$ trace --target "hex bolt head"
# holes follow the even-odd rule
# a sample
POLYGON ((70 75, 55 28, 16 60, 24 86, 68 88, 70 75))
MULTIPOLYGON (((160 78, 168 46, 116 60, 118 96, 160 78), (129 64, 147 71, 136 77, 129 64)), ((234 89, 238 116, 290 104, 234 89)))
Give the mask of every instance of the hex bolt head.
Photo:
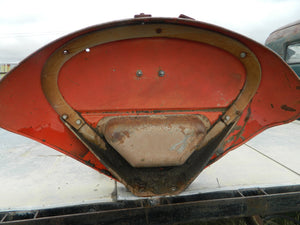
POLYGON ((137 77, 141 77, 143 74, 142 70, 137 70, 136 75, 137 77))
POLYGON ((163 77, 165 75, 165 71, 161 70, 158 71, 158 76, 161 77, 163 77))
POLYGON ((241 52, 240 55, 241 58, 245 58, 247 54, 245 52, 241 52))
POLYGON ((68 115, 67 114, 63 114, 62 117, 64 120, 68 119, 68 115))
POLYGON ((69 51, 68 50, 64 50, 63 53, 65 55, 69 54, 69 51))
POLYGON ((81 120, 79 118, 77 121, 76 119, 76 124, 79 125, 81 124, 81 120))

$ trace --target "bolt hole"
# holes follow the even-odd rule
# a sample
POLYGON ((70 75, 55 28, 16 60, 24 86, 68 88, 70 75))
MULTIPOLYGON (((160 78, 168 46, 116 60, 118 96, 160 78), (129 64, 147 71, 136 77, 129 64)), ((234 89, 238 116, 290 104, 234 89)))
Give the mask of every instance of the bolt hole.
POLYGON ((162 29, 161 28, 157 28, 156 31, 156 33, 159 33, 157 34, 162 33, 162 29))

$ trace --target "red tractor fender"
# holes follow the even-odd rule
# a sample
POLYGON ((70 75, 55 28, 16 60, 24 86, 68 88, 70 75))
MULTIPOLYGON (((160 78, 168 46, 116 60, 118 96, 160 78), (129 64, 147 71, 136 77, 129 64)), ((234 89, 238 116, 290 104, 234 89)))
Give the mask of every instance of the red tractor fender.
POLYGON ((0 81, 0 127, 18 134, 26 136, 55 149, 101 172, 122 182, 136 195, 144 196, 176 194, 185 189, 204 168, 267 128, 289 122, 298 118, 300 113, 300 80, 281 58, 262 45, 241 35, 216 26, 185 18, 160 18, 142 17, 133 19, 113 22, 91 27, 72 33, 45 46, 24 60, 0 81))

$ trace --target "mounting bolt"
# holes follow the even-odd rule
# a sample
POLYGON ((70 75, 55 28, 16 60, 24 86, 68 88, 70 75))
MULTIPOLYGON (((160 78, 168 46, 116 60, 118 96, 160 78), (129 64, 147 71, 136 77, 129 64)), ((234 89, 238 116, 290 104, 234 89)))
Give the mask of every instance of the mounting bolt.
POLYGON ((81 124, 81 120, 79 118, 77 121, 76 119, 76 124, 79 125, 81 124))
POLYGON ((241 52, 240 55, 241 58, 245 58, 247 54, 245 52, 241 52))
POLYGON ((177 187, 176 186, 172 186, 171 188, 171 192, 172 190, 173 192, 177 190, 177 187))
POLYGON ((151 14, 140 13, 140 14, 134 16, 134 18, 141 18, 148 17, 152 17, 151 14))
POLYGON ((230 120, 230 116, 228 114, 225 118, 225 121, 229 121, 230 120))
POLYGON ((63 53, 65 55, 69 54, 69 51, 68 50, 64 50, 63 53))
POLYGON ((158 76, 161 77, 163 77, 165 75, 165 71, 161 70, 158 71, 158 76))
POLYGON ((67 114, 63 114, 62 117, 64 120, 68 119, 68 115, 67 114))
POLYGON ((141 77, 143 74, 144 73, 140 70, 137 70, 136 75, 137 77, 141 77))

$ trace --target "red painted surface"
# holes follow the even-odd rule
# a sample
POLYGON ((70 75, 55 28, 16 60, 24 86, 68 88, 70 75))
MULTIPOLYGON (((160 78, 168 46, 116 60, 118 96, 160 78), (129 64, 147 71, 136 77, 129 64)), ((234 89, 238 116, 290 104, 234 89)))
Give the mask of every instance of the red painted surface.
POLYGON ((125 110, 196 109, 216 108, 227 107, 239 93, 244 84, 245 72, 242 64, 230 54, 217 48, 194 42, 176 39, 158 38, 149 38, 119 41, 90 48, 90 52, 81 52, 64 64, 61 70, 58 83, 63 96, 77 111, 86 112, 125 110), (165 71, 165 76, 159 78, 158 73, 160 69, 165 71), (141 70, 144 74, 140 77, 136 76, 136 70, 141 70), (212 89, 215 85, 219 89, 212 89))
MULTIPOLYGON (((65 64, 60 72, 58 83, 61 91, 67 102, 76 110, 93 126, 104 116, 154 113, 158 110, 167 110, 167 113, 182 113, 177 110, 194 110, 188 113, 199 113, 202 109, 228 107, 238 94, 243 85, 245 78, 245 72, 242 64, 228 53, 211 46, 182 40, 157 38, 153 39, 148 38, 115 42, 90 48, 90 52, 82 52, 75 56, 65 64), (157 75, 159 69, 165 70, 166 74, 163 78, 157 75), (143 76, 139 78, 135 75, 138 69, 143 70, 143 76)), ((44 64, 53 51, 68 41, 82 34, 106 27, 121 25, 125 23, 136 23, 134 19, 126 22, 120 22, 93 27, 77 32, 51 43, 26 59, 0 82, 0 126, 11 131, 34 139, 68 155, 101 171, 105 168, 63 124, 44 96, 41 88, 40 79, 41 72, 44 64)), ((226 149, 230 150, 246 141, 266 128, 293 120, 300 116, 300 80, 279 57, 261 45, 244 37, 220 28, 206 24, 188 20, 166 19, 150 19, 143 19, 147 21, 153 20, 190 25, 223 33, 243 43, 255 53, 260 62, 262 71, 262 78, 260 86, 254 98, 248 107, 243 113, 236 130, 227 139, 226 149)), ((212 124, 217 120, 222 112, 200 112, 209 118, 212 124)))

